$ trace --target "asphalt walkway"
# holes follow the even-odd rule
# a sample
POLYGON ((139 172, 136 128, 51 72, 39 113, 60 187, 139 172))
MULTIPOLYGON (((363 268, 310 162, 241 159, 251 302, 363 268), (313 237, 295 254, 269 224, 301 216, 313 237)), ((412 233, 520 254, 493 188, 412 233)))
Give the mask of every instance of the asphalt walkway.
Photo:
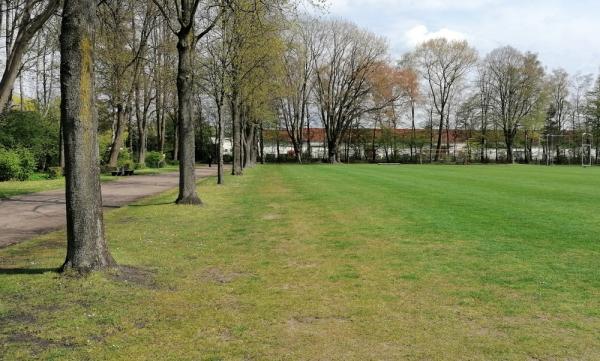
MULTIPOLYGON (((0 199, 0 248, 6 247, 43 234, 63 228, 66 224, 65 195, 64 189, 60 189, 11 197, 6 199, 0 199)), ((142 198, 158 194, 174 188, 178 187, 179 178, 178 173, 165 173, 153 175, 142 175, 122 178, 102 184, 103 205, 105 209, 116 208, 132 203, 142 198)), ((196 169, 196 174, 198 179, 216 174, 216 167, 211 168, 206 167, 196 169)))

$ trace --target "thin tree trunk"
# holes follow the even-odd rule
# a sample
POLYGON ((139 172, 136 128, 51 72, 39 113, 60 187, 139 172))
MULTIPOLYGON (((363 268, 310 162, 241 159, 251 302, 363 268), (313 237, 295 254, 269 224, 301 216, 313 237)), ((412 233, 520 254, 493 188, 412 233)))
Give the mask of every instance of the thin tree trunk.
POLYGON ((218 142, 217 157, 218 175, 217 180, 217 184, 221 185, 224 184, 224 169, 223 148, 224 132, 222 112, 222 104, 217 105, 218 129, 218 142))
POLYGON ((238 101, 237 92, 235 89, 232 93, 231 102, 231 114, 233 129, 233 154, 232 175, 239 176, 243 174, 242 161, 242 156, 241 141, 242 135, 240 111, 238 101))
POLYGON ((125 117, 123 104, 117 104, 116 125, 115 134, 114 139, 111 145, 109 158, 108 165, 111 167, 116 167, 118 163, 118 159, 120 151, 123 146, 123 137, 124 119, 125 117))
POLYGON ((94 46, 96 15, 96 0, 64 0, 62 27, 60 39, 61 51, 61 121, 64 131, 66 170, 67 255, 61 270, 66 271, 72 269, 81 273, 113 266, 115 263, 108 250, 105 238, 100 180, 96 111, 95 107, 94 76, 94 46))
POLYGON ((444 113, 442 110, 442 114, 440 116, 440 120, 438 130, 438 134, 436 150, 435 159, 434 159, 436 162, 439 161, 440 157, 442 142, 442 137, 444 122, 444 113))
POLYGON ((411 102, 411 161, 415 161, 415 159, 413 159, 413 147, 414 149, 415 154, 416 152, 416 142, 415 144, 416 139, 416 135, 415 114, 415 106, 414 102, 411 102))

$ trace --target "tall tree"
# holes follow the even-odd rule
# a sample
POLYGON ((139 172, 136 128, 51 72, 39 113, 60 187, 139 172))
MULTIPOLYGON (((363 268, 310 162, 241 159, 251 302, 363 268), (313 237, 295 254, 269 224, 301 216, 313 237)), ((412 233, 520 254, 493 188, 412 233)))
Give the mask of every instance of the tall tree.
POLYGON ((94 55, 95 29, 97 21, 95 0, 64 0, 62 26, 60 38, 61 52, 61 121, 64 134, 66 166, 65 170, 66 182, 67 244, 67 255, 62 270, 66 271, 71 269, 80 272, 85 272, 100 269, 114 265, 114 261, 109 252, 105 238, 101 194, 96 110, 95 106, 94 55))
POLYGON ((464 79, 469 71, 475 64, 477 60, 477 52, 465 41, 450 41, 444 38, 430 40, 424 43, 417 48, 414 54, 417 64, 423 77, 427 81, 429 91, 434 107, 439 119, 436 152, 434 161, 439 161, 441 154, 443 126, 448 122, 447 116, 451 98, 455 89, 460 81, 464 79))
POLYGON ((497 124, 502 130, 506 147, 507 156, 506 160, 509 164, 513 162, 513 146, 517 132, 523 121, 537 109, 539 109, 539 102, 544 101, 544 71, 536 55, 531 53, 524 54, 511 47, 502 47, 491 52, 485 59, 485 63, 490 75, 490 106, 497 124))
POLYGON ((315 96, 321 120, 325 128, 328 152, 327 159, 329 163, 337 163, 339 159, 338 148, 347 131, 361 116, 378 108, 370 100, 373 83, 369 81, 371 74, 377 70, 377 65, 383 61, 387 50, 385 42, 380 38, 366 31, 360 29, 352 23, 334 20, 320 22, 316 37, 311 50, 314 58, 315 88, 315 96))
POLYGON ((197 42, 212 30, 223 13, 223 5, 225 1, 214 3, 210 1, 201 4, 201 0, 153 0, 163 15, 169 27, 177 37, 178 64, 177 69, 178 125, 178 150, 180 179, 179 184, 179 193, 176 203, 181 204, 200 205, 202 203, 196 192, 195 159, 195 139, 193 98, 194 84, 192 76, 193 72, 193 60, 194 52, 197 42), (196 34, 196 25, 199 15, 199 9, 200 5, 204 5, 202 17, 205 23, 203 29, 196 34), (173 17, 178 25, 174 25, 173 17))
POLYGON ((311 33, 313 28, 308 21, 298 21, 287 35, 287 49, 284 58, 284 67, 283 76, 281 80, 283 85, 282 96, 278 99, 279 113, 282 119, 289 137, 290 137, 296 158, 298 163, 302 163, 302 155, 304 136, 304 126, 308 116, 309 97, 311 92, 311 83, 313 72, 313 62, 312 53, 310 50, 313 37, 311 33))

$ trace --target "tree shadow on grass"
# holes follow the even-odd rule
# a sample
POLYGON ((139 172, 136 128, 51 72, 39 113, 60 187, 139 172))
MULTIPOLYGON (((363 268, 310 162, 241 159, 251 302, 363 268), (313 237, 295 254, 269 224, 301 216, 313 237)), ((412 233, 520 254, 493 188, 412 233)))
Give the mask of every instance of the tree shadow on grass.
POLYGON ((0 275, 40 275, 45 273, 52 272, 56 273, 60 270, 57 268, 0 268, 0 275))
POLYGON ((172 205, 177 204, 173 201, 170 201, 166 202, 155 202, 139 204, 131 204, 127 206, 129 207, 144 207, 155 206, 168 205, 172 205))

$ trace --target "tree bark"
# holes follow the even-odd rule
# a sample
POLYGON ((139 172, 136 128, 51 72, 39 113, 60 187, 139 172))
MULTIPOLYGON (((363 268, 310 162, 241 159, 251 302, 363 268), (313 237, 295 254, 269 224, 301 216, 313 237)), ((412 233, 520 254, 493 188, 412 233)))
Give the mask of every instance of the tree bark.
POLYGON ((195 135, 193 115, 192 96, 193 89, 192 76, 192 56, 194 48, 194 37, 193 26, 188 27, 183 27, 178 34, 178 42, 177 46, 179 59, 178 64, 177 85, 179 116, 178 126, 179 158, 180 181, 179 182, 179 195, 175 203, 179 204, 200 205, 202 203, 196 192, 195 161, 195 135))
POLYGON ((438 129, 438 133, 436 151, 435 157, 434 159, 436 162, 439 161, 440 157, 442 141, 442 137, 444 122, 445 121, 444 116, 444 111, 442 111, 440 116, 440 120, 438 129))
POLYGON ((96 0, 64 0, 60 41, 61 49, 61 122, 64 134, 66 170, 67 255, 61 271, 73 270, 82 273, 109 267, 115 264, 106 244, 103 219, 99 163, 99 156, 94 86, 94 44, 96 17, 96 0))
POLYGON ((118 163, 118 157, 122 147, 123 147, 123 133, 125 113, 124 112, 124 108, 122 104, 117 104, 116 126, 114 139, 111 145, 110 154, 108 164, 111 167, 116 167, 118 163))
POLYGON ((328 163, 333 164, 335 164, 339 162, 338 155, 338 144, 334 141, 328 141, 328 163))
POLYGON ((218 129, 218 136, 217 161, 218 171, 217 184, 221 185, 224 184, 224 169, 223 148, 224 132, 222 112, 222 103, 217 104, 218 129))
POLYGON ((233 156, 232 175, 239 176, 243 174, 242 163, 242 148, 241 150, 242 137, 241 120, 237 94, 236 90, 234 90, 231 99, 231 113, 233 129, 233 156))

